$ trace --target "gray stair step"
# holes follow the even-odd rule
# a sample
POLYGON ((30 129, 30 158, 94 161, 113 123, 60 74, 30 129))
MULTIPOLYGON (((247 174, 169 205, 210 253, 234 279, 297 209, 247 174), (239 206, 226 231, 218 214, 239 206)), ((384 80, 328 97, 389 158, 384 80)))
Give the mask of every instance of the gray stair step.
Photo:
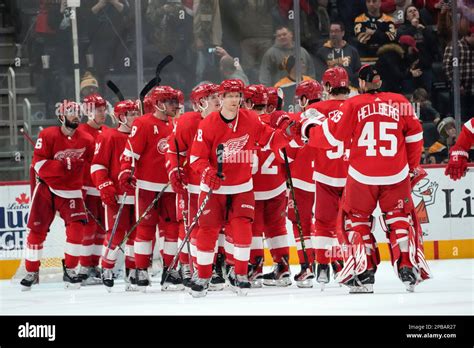
POLYGON ((15 32, 15 27, 13 26, 10 26, 6 27, 0 27, 0 35, 3 34, 14 34, 15 32))
MULTIPOLYGON (((36 92, 36 88, 34 87, 18 88, 17 86, 16 91, 17 95, 28 94, 35 94, 36 92)), ((0 88, 0 95, 8 95, 8 88, 0 88)), ((17 98, 18 100, 18 95, 17 98)))
MULTIPOLYGON (((30 74, 27 72, 15 72, 16 87, 19 88, 24 88, 31 87, 31 81, 30 74)), ((0 89, 4 89, 8 88, 8 74, 4 73, 0 73, 0 89)))
MULTIPOLYGON (((0 66, 2 65, 7 66, 11 66, 15 68, 15 69, 19 67, 19 66, 16 65, 17 61, 13 58, 0 58, 0 66)), ((28 66, 29 62, 29 59, 27 58, 20 58, 20 66, 28 66)))
MULTIPOLYGON (((31 114, 32 120, 42 120, 46 119, 45 108, 45 103, 31 103, 31 114)), ((9 108, 7 104, 0 104, 0 122, 4 121, 9 119, 9 108)), ((18 103, 17 99, 17 114, 18 120, 23 120, 24 110, 23 103, 18 103)))
POLYGON ((16 45, 13 43, 7 43, 1 42, 0 45, 0 59, 14 59, 17 51, 16 45))

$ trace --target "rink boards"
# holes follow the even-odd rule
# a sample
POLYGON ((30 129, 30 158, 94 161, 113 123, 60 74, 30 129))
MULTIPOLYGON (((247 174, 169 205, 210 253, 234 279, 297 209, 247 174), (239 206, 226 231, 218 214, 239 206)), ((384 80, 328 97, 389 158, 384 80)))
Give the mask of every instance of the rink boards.
MULTIPOLYGON (((425 255, 429 259, 474 258, 474 167, 471 167, 466 176, 462 180, 454 182, 444 175, 444 166, 427 166, 428 177, 422 180, 413 190, 413 198, 424 235, 425 255)), ((30 188, 27 182, 6 182, 0 184, 0 279, 10 278, 15 272, 23 255, 23 248, 26 244, 26 226, 30 201, 30 188)), ((65 237, 64 226, 61 219, 57 216, 51 227, 44 249, 43 257, 56 257, 61 256, 65 237)), ((380 211, 376 210, 374 214, 376 222, 375 235, 378 242, 382 260, 389 260, 389 253, 385 235, 380 226, 379 219, 380 211)), ((298 263, 297 255, 291 230, 291 224, 287 222, 289 232, 290 256, 290 262, 294 264, 298 263)), ((266 249, 266 264, 270 265, 272 260, 269 253, 266 249)))

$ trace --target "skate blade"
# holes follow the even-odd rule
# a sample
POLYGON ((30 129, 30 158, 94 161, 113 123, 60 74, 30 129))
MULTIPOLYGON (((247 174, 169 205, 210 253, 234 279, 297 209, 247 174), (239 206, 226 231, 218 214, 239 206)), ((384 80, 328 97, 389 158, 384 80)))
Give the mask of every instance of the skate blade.
POLYGON ((220 284, 210 284, 209 287, 209 291, 222 291, 224 289, 224 285, 226 284, 222 283, 220 284))
POLYGON ((66 290, 76 290, 80 289, 81 285, 81 283, 71 283, 65 282, 64 285, 66 290))
POLYGON ((263 284, 261 280, 254 280, 252 281, 251 282, 251 288, 262 288, 263 286, 263 284))
POLYGON ((298 288, 312 288, 313 286, 313 284, 312 279, 305 279, 307 280, 300 281, 296 281, 296 284, 298 288))
POLYGON ((278 287, 286 287, 291 285, 292 283, 290 278, 288 277, 289 278, 284 278, 280 280, 276 280, 275 282, 275 286, 278 287))
POLYGON ((263 283, 263 285, 268 286, 276 286, 276 281, 274 280, 264 280, 263 283))
POLYGON ((128 292, 137 292, 138 290, 137 286, 136 285, 126 284, 125 287, 125 291, 128 292))
POLYGON ((192 291, 190 292, 192 297, 195 298, 201 298, 206 296, 207 295, 207 291, 201 291, 203 292, 197 291, 192 291))
POLYGON ((22 285, 21 290, 23 292, 31 291, 31 286, 28 286, 22 285))
POLYGON ((106 290, 108 293, 112 293, 112 291, 113 287, 105 286, 104 286, 106 290))
POLYGON ((320 289, 322 293, 325 289, 325 284, 327 283, 320 283, 320 289))
POLYGON ((409 292, 415 292, 415 286, 416 286, 415 284, 411 284, 408 282, 404 282, 404 283, 406 287, 406 291, 409 292))
POLYGON ((140 292, 145 293, 149 291, 151 287, 152 286, 149 285, 145 286, 137 286, 137 290, 140 292))
POLYGON ((239 288, 236 290, 237 296, 247 296, 249 289, 245 289, 239 288))
POLYGON ((360 294, 369 293, 373 293, 373 285, 369 284, 362 286, 354 286, 350 287, 350 289, 349 293, 354 294, 360 294))
POLYGON ((184 290, 184 286, 183 284, 173 285, 175 284, 169 285, 165 285, 165 284, 161 286, 161 291, 180 291, 184 290))
POLYGON ((81 284, 83 286, 99 285, 103 283, 101 279, 97 278, 87 278, 87 279, 82 281, 81 284))

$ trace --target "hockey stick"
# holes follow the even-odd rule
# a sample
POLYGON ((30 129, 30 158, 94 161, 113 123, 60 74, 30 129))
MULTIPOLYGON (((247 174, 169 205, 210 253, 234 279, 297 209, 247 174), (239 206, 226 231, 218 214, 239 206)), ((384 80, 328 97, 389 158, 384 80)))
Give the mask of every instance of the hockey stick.
POLYGON ((108 80, 106 84, 112 90, 119 100, 120 101, 126 100, 125 99, 122 93, 116 84, 110 80, 108 80))
MULTIPOLYGON (((191 275, 194 273, 193 260, 192 260, 190 244, 189 237, 187 242, 188 260, 190 268, 191 274, 191 275)), ((187 215, 189 210, 189 206, 187 210, 183 210, 182 214, 183 216, 183 222, 185 231, 187 231, 188 227, 188 222, 187 215)), ((176 150, 178 167, 179 169, 180 161, 180 155, 179 146, 177 141, 175 137, 174 141, 176 150)), ((183 182, 181 175, 181 173, 178 169, 178 174, 180 178, 181 182, 183 182)))
POLYGON ((110 247, 112 243, 114 236, 118 227, 118 224, 124 207, 126 198, 127 196, 127 194, 126 191, 122 197, 122 201, 115 219, 113 228, 112 229, 111 235, 109 239, 104 257, 106 260, 109 253, 110 247))
POLYGON ((20 128, 20 131, 26 140, 27 140, 34 148, 35 144, 33 140, 26 130, 24 128, 20 128))
MULTIPOLYGON (((190 237, 191 233, 197 224, 199 219, 203 212, 214 190, 210 189, 201 204, 191 224, 187 230, 185 237, 181 243, 168 269, 173 269, 177 261, 179 255, 184 246, 187 242, 190 237)), ((222 178, 223 161, 224 145, 220 143, 217 148, 217 167, 218 165, 217 176, 220 178, 222 178)), ((168 271, 162 283, 165 283, 168 277, 169 273, 168 271)))
POLYGON ((305 270, 309 267, 309 262, 306 250, 304 239, 299 212, 297 205, 291 173, 287 154, 285 148, 283 148, 282 151, 284 157, 286 173, 286 179, 290 192, 293 203, 295 214, 297 228, 300 239, 305 264, 303 266, 305 270))
POLYGON ((169 55, 166 56, 166 57, 161 60, 157 67, 155 71, 155 77, 147 83, 143 89, 141 91, 139 97, 142 106, 145 97, 153 88, 161 83, 161 80, 160 75, 163 68, 173 60, 173 56, 169 55))
POLYGON ((169 186, 170 186, 170 182, 168 182, 162 189, 162 190, 158 192, 153 200, 138 219, 135 223, 126 234, 121 242, 118 246, 120 250, 123 245, 126 241, 127 241, 129 237, 145 217, 156 204, 161 197, 169 186))

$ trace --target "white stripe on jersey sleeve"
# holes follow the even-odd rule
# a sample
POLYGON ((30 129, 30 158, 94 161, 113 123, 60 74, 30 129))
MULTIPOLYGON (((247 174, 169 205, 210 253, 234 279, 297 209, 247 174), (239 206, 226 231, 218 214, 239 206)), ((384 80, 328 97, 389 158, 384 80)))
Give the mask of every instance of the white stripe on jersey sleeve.
POLYGON ((423 132, 419 132, 419 133, 413 135, 407 136, 405 138, 405 142, 408 143, 412 143, 417 142, 421 140, 423 140, 423 132))

